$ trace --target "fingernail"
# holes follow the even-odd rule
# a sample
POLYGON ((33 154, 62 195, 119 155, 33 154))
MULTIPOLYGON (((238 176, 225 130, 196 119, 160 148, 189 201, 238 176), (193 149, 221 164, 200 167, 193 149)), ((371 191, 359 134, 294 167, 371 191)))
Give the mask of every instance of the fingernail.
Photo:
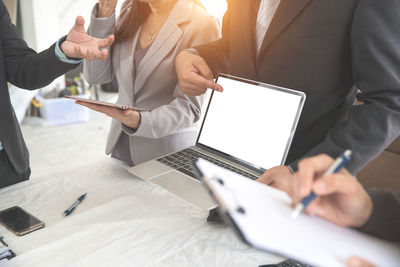
POLYGON ((361 260, 357 258, 352 258, 351 260, 350 258, 349 265, 351 267, 361 267, 363 264, 361 260))

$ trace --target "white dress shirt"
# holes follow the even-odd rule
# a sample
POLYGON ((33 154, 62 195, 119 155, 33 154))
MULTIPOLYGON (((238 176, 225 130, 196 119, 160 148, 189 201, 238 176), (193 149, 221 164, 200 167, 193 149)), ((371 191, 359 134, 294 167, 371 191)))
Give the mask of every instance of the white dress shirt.
POLYGON ((264 39, 268 29, 275 14, 280 3, 280 0, 261 0, 260 6, 258 11, 256 27, 256 48, 257 54, 259 53, 264 39))

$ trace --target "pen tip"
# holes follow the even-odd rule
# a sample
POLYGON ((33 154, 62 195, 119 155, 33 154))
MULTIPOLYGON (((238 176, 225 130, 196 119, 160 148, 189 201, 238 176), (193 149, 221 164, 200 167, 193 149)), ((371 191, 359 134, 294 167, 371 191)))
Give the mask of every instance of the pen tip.
POLYGON ((290 217, 294 220, 295 219, 298 217, 303 209, 303 205, 299 203, 300 204, 297 204, 290 217))
POLYGON ((345 156, 349 158, 352 154, 352 151, 348 149, 348 151, 347 149, 344 153, 345 156))

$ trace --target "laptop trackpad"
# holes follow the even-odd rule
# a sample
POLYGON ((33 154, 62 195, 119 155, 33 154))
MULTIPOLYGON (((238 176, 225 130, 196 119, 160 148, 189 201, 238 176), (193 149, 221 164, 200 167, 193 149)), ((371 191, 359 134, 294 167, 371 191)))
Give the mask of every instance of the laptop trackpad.
POLYGON ((161 187, 165 189, 175 195, 205 210, 207 210, 216 205, 206 190, 200 182, 190 178, 176 171, 172 171, 156 177, 150 180, 150 182, 156 184, 161 187))

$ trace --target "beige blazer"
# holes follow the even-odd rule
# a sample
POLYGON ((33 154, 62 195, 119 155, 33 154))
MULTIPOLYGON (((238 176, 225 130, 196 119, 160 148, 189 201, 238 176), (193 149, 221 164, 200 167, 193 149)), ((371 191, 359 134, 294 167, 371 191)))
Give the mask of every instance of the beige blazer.
MULTIPOLYGON (((193 97, 181 93, 177 80, 174 64, 175 57, 181 50, 218 39, 219 35, 219 23, 214 17, 207 15, 203 9, 196 5, 190 0, 178 0, 165 23, 143 59, 140 63, 137 70, 134 69, 134 53, 140 30, 132 40, 114 44, 111 50, 111 56, 104 62, 97 61, 84 61, 84 74, 88 82, 92 84, 102 84, 110 82, 115 75, 118 83, 119 93, 117 103, 150 109, 150 112, 141 112, 141 125, 134 134, 116 120, 112 120, 105 153, 109 154, 115 146, 122 131, 129 135, 130 150, 132 160, 136 164, 185 148, 194 144, 197 133, 195 123, 199 120, 203 97, 193 97)), ((97 5, 93 11, 88 33, 93 36, 103 38, 114 33, 116 21, 115 14, 107 18, 96 19, 97 5)))

